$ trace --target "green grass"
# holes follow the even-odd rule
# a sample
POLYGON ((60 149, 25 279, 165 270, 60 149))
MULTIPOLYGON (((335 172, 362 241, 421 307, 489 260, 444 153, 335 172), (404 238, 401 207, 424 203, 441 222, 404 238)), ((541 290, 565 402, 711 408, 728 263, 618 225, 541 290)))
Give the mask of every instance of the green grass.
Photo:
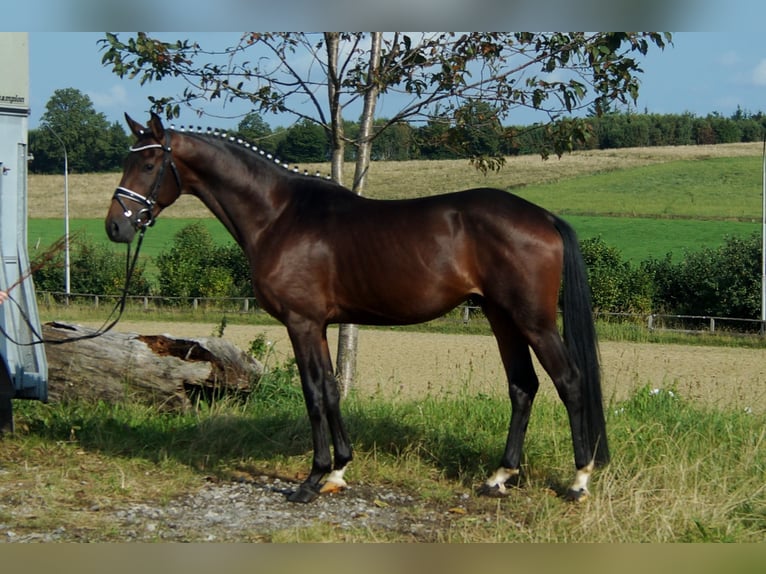
MULTIPOLYGON (((703 408, 667 391, 656 393, 642 387, 627 401, 610 405, 607 412, 613 461, 595 475, 592 498, 574 506, 551 494, 563 492, 572 477, 571 444, 565 412, 559 403, 541 396, 534 408, 527 439, 521 486, 500 502, 475 496, 474 490, 496 466, 504 444, 509 408, 506 401, 463 392, 450 398, 425 397, 419 400, 348 399, 345 406, 347 423, 356 448, 356 459, 346 476, 352 482, 385 483, 410 493, 418 504, 425 504, 451 517, 429 540, 447 542, 762 542, 766 533, 766 437, 764 416, 703 408), (447 512, 459 503, 461 512, 447 512)), ((137 405, 20 403, 16 425, 24 430, 0 444, 5 470, 0 485, 32 480, 46 485, 35 498, 43 509, 34 525, 16 524, 13 515, 2 516, 7 526, 21 531, 53 521, 96 520, 98 513, 82 513, 73 501, 72 483, 93 478, 88 472, 100 471, 94 495, 115 502, 121 499, 166 500, 184 492, 203 475, 230 479, 235 472, 294 474, 307 470, 310 439, 301 393, 283 386, 297 383, 284 380, 243 404, 229 401, 190 413, 159 413, 137 405)), ((347 540, 349 535, 320 524, 307 530, 271 534, 297 540, 347 540)), ((88 529, 90 540, 118 539, 117 530, 101 523, 88 529)), ((355 532, 356 541, 399 539, 394 532, 355 532)))
MULTIPOLYGON (((714 248, 723 244, 726 236, 739 237, 748 236, 761 228, 759 223, 733 221, 594 216, 571 215, 566 217, 573 225, 581 239, 600 236, 606 243, 619 249, 625 259, 637 263, 651 257, 660 258, 671 252, 677 261, 687 252, 695 251, 703 247, 714 248)), ((157 224, 147 231, 142 249, 143 257, 154 258, 171 245, 175 234, 183 227, 194 222, 202 222, 210 231, 216 243, 224 245, 234 241, 226 230, 216 219, 167 219, 159 219, 157 224)), ((59 239, 63 234, 58 221, 33 219, 28 221, 28 232, 30 251, 33 258, 36 249, 44 249, 59 239)), ((77 219, 70 222, 70 232, 75 236, 73 241, 83 240, 111 246, 118 253, 123 253, 125 247, 112 244, 105 235, 102 221, 77 219)))
POLYGON ((581 239, 601 237, 607 245, 618 248, 624 259, 635 264, 650 258, 660 259, 672 252, 674 262, 681 260, 686 253, 698 251, 704 247, 715 248, 723 245, 727 237, 747 237, 760 230, 760 224, 749 222, 710 220, 641 218, 570 215, 565 217, 571 223, 581 239))
MULTIPOLYGON (((565 179, 555 183, 517 188, 514 192, 564 216, 572 222, 581 239, 601 236, 606 243, 619 249, 625 259, 636 263, 649 258, 663 258, 668 252, 681 259, 685 252, 722 245, 726 236, 747 236, 760 229, 761 206, 760 157, 733 157, 676 161, 565 179)), ((212 217, 205 219, 190 219, 163 217, 146 234, 143 251, 145 257, 154 258, 171 244, 173 237, 183 226, 201 220, 209 229, 216 243, 223 244, 233 241, 225 228, 212 217)), ((45 248, 63 236, 63 221, 48 219, 30 219, 28 225, 28 241, 33 258, 35 247, 45 248)), ((71 219, 70 233, 79 232, 85 240, 110 244, 103 230, 103 219, 71 219)))
POLYGON ((628 217, 678 218, 761 221, 762 160, 759 156, 676 161, 565 179, 553 184, 526 186, 513 191, 559 214, 604 215, 628 217))

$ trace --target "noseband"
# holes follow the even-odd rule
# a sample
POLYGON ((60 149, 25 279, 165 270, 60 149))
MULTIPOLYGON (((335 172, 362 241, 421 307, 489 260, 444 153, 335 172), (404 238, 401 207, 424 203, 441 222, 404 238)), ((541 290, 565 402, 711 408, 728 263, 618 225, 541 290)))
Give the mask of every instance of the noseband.
POLYGON ((148 195, 144 196, 122 186, 118 186, 115 191, 113 197, 123 209, 123 215, 130 220, 134 212, 125 205, 124 200, 129 200, 139 204, 141 207, 132 223, 136 229, 144 229, 154 224, 155 220, 153 209, 157 202, 157 198, 167 166, 171 167, 180 192, 182 188, 177 168, 173 160, 170 145, 170 133, 166 131, 166 140, 165 145, 159 143, 130 148, 130 152, 137 152, 149 149, 158 148, 164 151, 163 161, 154 183, 148 195))

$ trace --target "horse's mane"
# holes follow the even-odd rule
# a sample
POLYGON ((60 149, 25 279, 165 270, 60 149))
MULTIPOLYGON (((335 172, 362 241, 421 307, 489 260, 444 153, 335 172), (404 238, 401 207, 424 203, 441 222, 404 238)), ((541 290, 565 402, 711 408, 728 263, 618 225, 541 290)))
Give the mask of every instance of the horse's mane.
POLYGON ((297 165, 290 167, 289 163, 281 160, 271 153, 244 139, 227 131, 209 127, 204 130, 200 127, 171 126, 171 130, 181 134, 199 139, 215 147, 226 149, 247 163, 253 161, 264 162, 269 165, 283 169, 287 173, 309 177, 320 178, 331 182, 331 176, 323 175, 318 171, 312 174, 305 169, 301 170, 297 165))

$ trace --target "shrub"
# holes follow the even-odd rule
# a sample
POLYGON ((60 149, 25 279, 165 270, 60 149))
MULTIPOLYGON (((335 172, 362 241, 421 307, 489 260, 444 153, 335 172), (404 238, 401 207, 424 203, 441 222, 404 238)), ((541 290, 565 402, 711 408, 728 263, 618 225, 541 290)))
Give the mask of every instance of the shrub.
MULTIPOLYGON (((76 293, 106 295, 120 295, 124 289, 126 270, 125 254, 113 251, 107 246, 79 239, 72 243, 70 255, 70 291, 76 293)), ((65 255, 63 251, 55 254, 48 263, 33 273, 33 279, 38 290, 56 292, 65 291, 64 264, 65 255)), ((145 264, 139 262, 134 270, 129 289, 129 295, 148 295, 151 290, 150 282, 145 276, 145 264)))
POLYGON ((706 248, 685 255, 684 259, 675 265, 668 254, 663 260, 650 260, 644 263, 644 269, 655 285, 654 304, 655 308, 674 313, 689 315, 705 315, 757 319, 760 312, 760 255, 761 243, 759 235, 755 233, 748 238, 728 237, 720 248, 706 248))
POLYGON ((651 311, 653 285, 649 276, 622 259, 621 254, 617 248, 607 245, 601 237, 585 239, 581 243, 583 257, 588 268, 589 281, 595 311, 621 313, 646 313, 651 311))
POLYGON ((186 226, 175 235, 174 240, 168 251, 162 252, 157 258, 157 266, 159 270, 159 287, 161 295, 169 297, 228 297, 250 295, 249 272, 242 250, 236 245, 226 246, 216 246, 209 231, 202 223, 197 222, 186 226))

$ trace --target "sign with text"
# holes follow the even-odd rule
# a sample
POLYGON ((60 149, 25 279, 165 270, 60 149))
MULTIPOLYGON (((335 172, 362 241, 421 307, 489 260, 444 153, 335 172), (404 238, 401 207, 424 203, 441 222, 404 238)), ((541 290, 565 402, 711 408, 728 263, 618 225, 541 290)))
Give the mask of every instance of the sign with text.
POLYGON ((25 114, 29 109, 29 63, 28 32, 0 32, 0 113, 17 112, 23 111, 25 114))

